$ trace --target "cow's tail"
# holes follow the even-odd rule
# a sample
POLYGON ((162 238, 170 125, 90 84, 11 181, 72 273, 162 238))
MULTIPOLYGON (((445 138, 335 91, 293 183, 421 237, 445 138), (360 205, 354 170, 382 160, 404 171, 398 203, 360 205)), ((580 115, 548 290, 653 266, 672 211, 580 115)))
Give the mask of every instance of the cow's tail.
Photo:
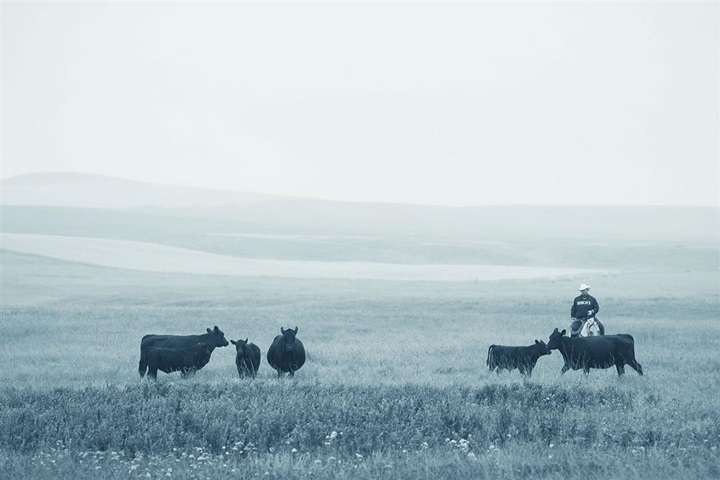
POLYGON ((139 365, 139 374, 142 379, 145 375, 147 370, 147 366, 145 356, 145 351, 141 347, 141 351, 139 365))
POLYGON ((630 338, 630 350, 634 358, 635 353, 634 348, 634 339, 631 334, 630 336, 628 333, 628 337, 630 338))
POLYGON ((488 353, 486 361, 486 364, 489 368, 490 364, 490 360, 491 354, 492 349, 497 345, 491 345, 488 349, 488 353))

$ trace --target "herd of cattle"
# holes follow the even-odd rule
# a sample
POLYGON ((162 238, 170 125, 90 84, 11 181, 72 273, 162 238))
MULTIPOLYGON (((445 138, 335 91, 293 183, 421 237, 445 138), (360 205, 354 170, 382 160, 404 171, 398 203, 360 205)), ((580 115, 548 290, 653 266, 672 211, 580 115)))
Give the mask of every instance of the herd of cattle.
MULTIPOLYGON (((229 345, 222 331, 216 325, 213 329, 207 328, 207 333, 200 335, 146 335, 142 338, 139 371, 141 378, 147 373, 148 377, 156 379, 158 370, 168 373, 180 371, 183 377, 190 375, 207 365, 215 348, 229 345)), ((270 366, 277 371, 278 378, 287 372, 291 377, 304 365, 306 357, 303 343, 296 336, 298 329, 285 329, 281 327, 281 334, 275 337, 267 353, 267 360, 270 366)), ((260 366, 260 348, 246 340, 231 341, 236 347, 236 366, 240 377, 255 377, 260 366)))
POLYGON ((530 376, 538 360, 542 356, 550 354, 552 350, 558 350, 563 357, 564 363, 561 372, 565 373, 570 369, 576 370, 583 369, 586 374, 592 368, 598 368, 603 369, 615 366, 619 375, 624 375, 624 365, 628 365, 637 371, 639 375, 643 375, 642 367, 635 359, 633 336, 626 334, 606 335, 583 337, 566 337, 566 330, 559 331, 556 327, 551 334, 548 343, 536 340, 533 345, 522 347, 491 345, 488 350, 487 364, 490 370, 499 372, 503 369, 512 370, 516 368, 524 375, 530 376))
MULTIPOLYGON (((552 350, 559 350, 564 360, 563 373, 570 369, 576 370, 583 369, 586 374, 592 368, 606 369, 615 366, 619 375, 624 375, 624 368, 627 364, 643 376, 642 366, 635 359, 633 336, 627 334, 607 335, 584 337, 566 337, 566 330, 560 331, 556 328, 551 334, 548 343, 536 340, 531 346, 511 346, 491 345, 488 350, 487 365, 490 371, 512 370, 518 369, 522 375, 530 376, 539 358, 550 354, 552 350)), ((222 331, 216 326, 201 335, 147 335, 142 338, 139 371, 141 378, 147 373, 148 377, 156 379, 158 370, 168 373, 180 371, 182 376, 188 376, 207 365, 215 348, 229 345, 222 331)), ((281 334, 275 337, 267 353, 268 364, 277 371, 278 378, 287 373, 291 376, 305 364, 305 351, 303 343, 296 337, 299 328, 285 329, 281 327, 281 334)), ((231 341, 236 347, 236 366, 240 377, 255 377, 260 365, 260 348, 246 340, 231 341)))

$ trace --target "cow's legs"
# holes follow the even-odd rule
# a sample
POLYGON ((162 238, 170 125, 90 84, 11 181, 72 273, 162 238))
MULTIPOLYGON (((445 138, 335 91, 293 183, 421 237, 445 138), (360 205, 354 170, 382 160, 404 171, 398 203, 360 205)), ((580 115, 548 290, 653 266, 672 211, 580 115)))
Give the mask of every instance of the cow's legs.
POLYGON ((565 364, 564 364, 561 370, 561 373, 564 374, 570 369, 570 368, 567 363, 565 364))
POLYGON ((584 365, 583 367, 583 371, 585 375, 589 374, 590 371, 590 367, 588 365, 584 365))
POLYGON ((625 373, 624 370, 624 363, 617 363, 616 366, 617 372, 619 376, 621 376, 625 373))
POLYGON ((640 376, 643 376, 643 371, 641 365, 633 358, 632 360, 628 362, 628 365, 637 371, 640 376))
POLYGON ((289 373, 289 377, 292 377, 290 378, 294 377, 295 370, 291 369, 289 373))
POLYGON ((158 369, 155 367, 149 367, 147 374, 148 378, 152 378, 153 380, 157 380, 157 373, 158 369))

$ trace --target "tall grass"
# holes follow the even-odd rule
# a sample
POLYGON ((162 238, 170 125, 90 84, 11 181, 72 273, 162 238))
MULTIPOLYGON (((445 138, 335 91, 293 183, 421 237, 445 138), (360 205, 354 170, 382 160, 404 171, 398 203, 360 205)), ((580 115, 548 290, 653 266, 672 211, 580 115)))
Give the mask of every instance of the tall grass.
POLYGON ((210 385, 192 381, 175 384, 144 383, 125 387, 110 386, 44 391, 8 388, 0 392, 0 451, 5 452, 7 467, 13 468, 13 455, 23 458, 41 472, 39 461, 53 469, 59 461, 74 473, 89 467, 78 462, 90 456, 91 462, 120 474, 131 473, 133 463, 150 469, 151 477, 173 468, 173 476, 190 477, 197 468, 226 473, 233 468, 258 473, 272 470, 274 476, 300 478, 312 473, 315 467, 336 463, 324 473, 350 477, 361 465, 368 479, 390 464, 382 476, 430 476, 443 472, 509 476, 567 476, 580 471, 600 477, 624 475, 628 478, 648 476, 644 469, 628 475, 627 461, 636 468, 660 458, 672 468, 667 473, 709 476, 718 472, 717 447, 720 442, 720 413, 717 402, 693 403, 693 408, 678 409, 679 404, 651 393, 614 387, 569 389, 560 385, 547 386, 530 383, 476 387, 333 387, 288 381, 235 383, 227 385, 210 385), (426 471, 416 472, 419 463, 426 471))
POLYGON ((637 357, 647 374, 641 378, 631 371, 620 380, 613 370, 559 373, 562 361, 557 353, 541 359, 528 382, 516 374, 489 374, 484 363, 489 344, 527 344, 568 323, 570 295, 561 290, 575 283, 509 282, 476 285, 349 282, 291 282, 286 280, 150 275, 57 264, 3 264, 4 281, 0 328, 0 476, 10 478, 463 478, 718 478, 720 433, 720 397, 712 393, 719 389, 720 306, 716 295, 692 294, 692 284, 674 290, 656 279, 647 290, 627 288, 627 279, 604 278, 601 312, 609 332, 631 333, 635 337, 637 357), (249 337, 265 351, 279 328, 297 326, 310 357, 294 380, 276 380, 263 357, 257 381, 237 379, 232 348, 217 348, 208 366, 184 382, 178 375, 161 375, 155 384, 137 376, 140 337, 147 333, 199 333, 216 324, 231 338, 249 337))

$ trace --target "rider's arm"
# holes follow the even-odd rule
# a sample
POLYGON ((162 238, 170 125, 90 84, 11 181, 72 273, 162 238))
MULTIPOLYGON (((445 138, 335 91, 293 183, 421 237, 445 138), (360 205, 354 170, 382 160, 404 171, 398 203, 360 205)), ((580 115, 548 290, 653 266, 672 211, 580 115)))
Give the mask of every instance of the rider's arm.
POLYGON ((596 299, 594 298, 593 297, 592 308, 592 309, 595 315, 599 310, 599 305, 596 299))
POLYGON ((571 318, 575 318, 576 310, 576 305, 574 300, 571 309, 571 318))

